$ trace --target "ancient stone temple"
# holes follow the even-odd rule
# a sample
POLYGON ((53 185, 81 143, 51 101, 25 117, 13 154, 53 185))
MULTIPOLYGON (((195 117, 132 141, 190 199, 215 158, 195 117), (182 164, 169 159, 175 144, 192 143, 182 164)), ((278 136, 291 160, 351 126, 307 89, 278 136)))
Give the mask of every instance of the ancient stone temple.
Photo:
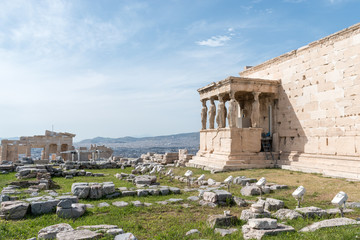
POLYGON ((41 160, 49 160, 58 156, 61 156, 64 160, 68 160, 68 154, 61 153, 69 150, 74 149, 73 144, 73 139, 75 136, 75 134, 67 133, 60 133, 46 130, 45 135, 38 135, 26 137, 22 137, 18 140, 2 140, 0 148, 0 161, 6 160, 14 162, 19 160, 19 155, 23 155, 25 157, 31 157, 31 149, 36 148, 43 149, 41 153, 41 160))
POLYGON ((253 67, 248 67, 240 73, 240 77, 229 77, 224 80, 210 84, 198 90, 202 104, 202 129, 200 133, 200 149, 189 165, 221 170, 279 166, 283 168, 311 172, 317 172, 332 176, 360 179, 360 23, 302 47, 253 67))

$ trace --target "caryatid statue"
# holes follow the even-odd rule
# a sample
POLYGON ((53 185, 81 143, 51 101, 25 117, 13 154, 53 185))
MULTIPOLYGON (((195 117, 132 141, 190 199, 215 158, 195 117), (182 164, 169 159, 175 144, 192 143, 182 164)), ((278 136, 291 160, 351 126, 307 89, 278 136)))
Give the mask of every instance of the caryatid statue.
POLYGON ((206 129, 207 117, 207 109, 208 111, 206 104, 206 99, 201 100, 202 102, 201 120, 202 126, 202 130, 206 129))
POLYGON ((209 117, 209 129, 214 129, 214 124, 216 113, 216 107, 214 101, 214 100, 212 97, 210 100, 210 104, 208 113, 209 117))
POLYGON ((255 127, 260 127, 260 107, 259 98, 260 92, 253 92, 254 100, 254 102, 252 104, 251 121, 252 127, 257 128, 255 127))
POLYGON ((235 99, 235 95, 234 93, 230 93, 230 96, 231 100, 229 101, 228 112, 228 120, 229 126, 230 128, 234 128, 237 127, 238 109, 238 104, 236 100, 235 99))
POLYGON ((219 95, 219 99, 218 108, 217 112, 216 121, 218 125, 218 128, 225 128, 226 124, 226 118, 225 120, 226 113, 225 104, 223 98, 223 96, 219 95))

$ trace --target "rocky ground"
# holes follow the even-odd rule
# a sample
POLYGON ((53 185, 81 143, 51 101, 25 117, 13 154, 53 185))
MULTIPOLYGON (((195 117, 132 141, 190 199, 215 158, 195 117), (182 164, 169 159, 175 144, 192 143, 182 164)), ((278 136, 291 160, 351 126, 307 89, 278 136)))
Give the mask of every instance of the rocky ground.
POLYGON ((312 174, 298 173, 276 169, 252 170, 214 174, 198 169, 176 168, 172 165, 165 166, 157 163, 133 161, 118 165, 101 163, 104 168, 80 169, 71 169, 70 165, 40 167, 31 169, 42 169, 28 171, 29 168, 17 168, 18 172, 12 172, 0 175, 0 188, 2 192, 0 210, 0 239, 160 239, 258 239, 270 237, 275 239, 304 238, 311 239, 325 236, 355 238, 359 233, 358 220, 359 214, 358 183, 337 179, 331 179, 312 174), (339 209, 330 203, 332 198, 340 189, 348 192, 351 209, 345 209, 345 216, 341 218, 339 209), (307 190, 301 208, 296 208, 297 201, 290 195, 301 183, 307 190), (266 184, 261 187, 261 200, 260 189, 255 183, 262 177, 266 177, 266 184))

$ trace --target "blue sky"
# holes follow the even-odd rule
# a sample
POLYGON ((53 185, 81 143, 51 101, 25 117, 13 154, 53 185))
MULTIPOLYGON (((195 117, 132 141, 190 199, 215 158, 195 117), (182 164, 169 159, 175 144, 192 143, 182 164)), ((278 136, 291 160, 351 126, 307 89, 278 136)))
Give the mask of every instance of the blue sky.
POLYGON ((76 140, 93 137, 149 136, 198 131, 200 127, 200 103, 197 89, 211 82, 221 80, 230 75, 235 76, 247 65, 255 65, 360 22, 360 1, 342 0, 155 0, 148 1, 127 0, 71 0, 67 1, 47 0, 0 0, 0 7, 0 137, 9 137, 40 134, 54 125, 54 130, 71 132, 77 134, 76 140))

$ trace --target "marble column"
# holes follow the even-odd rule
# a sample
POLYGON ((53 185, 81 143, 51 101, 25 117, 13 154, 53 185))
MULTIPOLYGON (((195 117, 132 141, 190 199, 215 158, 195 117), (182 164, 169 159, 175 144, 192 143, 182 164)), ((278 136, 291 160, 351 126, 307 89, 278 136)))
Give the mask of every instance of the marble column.
POLYGON ((235 94, 231 92, 230 97, 231 98, 229 102, 228 113, 228 119, 229 127, 231 128, 235 128, 237 127, 238 111, 238 104, 236 100, 235 99, 235 94))
POLYGON ((223 97, 223 95, 220 95, 218 96, 219 100, 217 111, 216 121, 218 125, 218 128, 225 128, 226 124, 226 117, 225 119, 226 112, 225 105, 223 97))
POLYGON ((202 102, 201 120, 202 126, 202 130, 205 130, 206 129, 207 119, 207 113, 208 109, 206 105, 206 101, 208 100, 204 99, 200 101, 202 102))
POLYGON ((26 157, 31 157, 31 146, 28 142, 27 144, 26 149, 26 157))
POLYGON ((257 128, 255 127, 260 127, 260 108, 259 95, 262 93, 260 92, 253 92, 254 100, 252 104, 251 122, 252 126, 252 127, 257 128))
POLYGON ((209 129, 214 129, 214 124, 216 113, 216 107, 214 101, 214 99, 212 98, 210 98, 210 104, 208 113, 209 117, 209 129))

